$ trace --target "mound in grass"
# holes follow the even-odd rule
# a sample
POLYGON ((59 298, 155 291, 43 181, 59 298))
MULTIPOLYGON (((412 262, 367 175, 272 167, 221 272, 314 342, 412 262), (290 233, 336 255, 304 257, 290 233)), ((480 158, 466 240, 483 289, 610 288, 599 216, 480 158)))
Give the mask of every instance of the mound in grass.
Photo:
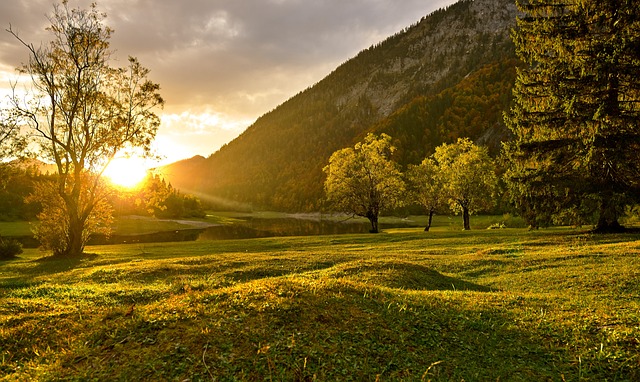
POLYGON ((522 381, 541 380, 634 381, 640 378, 637 282, 640 259, 640 237, 575 235, 570 233, 499 230, 468 233, 424 234, 399 231, 389 235, 267 239, 240 241, 93 247, 94 255, 71 263, 59 260, 38 261, 39 252, 27 250, 18 260, 2 264, 0 279, 0 378, 7 380, 194 380, 298 380, 343 380, 522 381))
POLYGON ((364 260, 344 263, 331 269, 329 273, 332 277, 350 280, 354 282, 368 284, 395 289, 423 291, 431 290, 436 291, 456 290, 467 291, 489 291, 490 288, 452 277, 446 276, 435 270, 420 264, 401 261, 387 261, 383 260, 369 261, 364 260))

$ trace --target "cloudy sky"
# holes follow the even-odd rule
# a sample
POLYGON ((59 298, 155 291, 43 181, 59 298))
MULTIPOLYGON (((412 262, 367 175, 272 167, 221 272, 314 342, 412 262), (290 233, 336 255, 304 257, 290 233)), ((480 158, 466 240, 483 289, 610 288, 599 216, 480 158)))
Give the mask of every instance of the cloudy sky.
MULTIPOLYGON (((161 85, 166 107, 161 112, 162 124, 157 137, 157 148, 166 163, 198 154, 208 156, 225 143, 233 139, 261 115, 323 78, 339 65, 364 49, 416 22, 422 17, 456 0, 97 0, 98 9, 107 13, 106 23, 115 30, 111 43, 116 52, 113 66, 124 66, 128 55, 135 56, 151 71, 150 78, 161 85)), ((10 25, 26 41, 37 44, 50 39, 44 29, 48 24, 47 16, 53 9, 53 0, 2 0, 0 7, 0 95, 15 75, 14 68, 28 59, 27 53, 10 34, 4 31, 10 25)), ((84 7, 93 1, 69 0, 71 7, 84 7)))

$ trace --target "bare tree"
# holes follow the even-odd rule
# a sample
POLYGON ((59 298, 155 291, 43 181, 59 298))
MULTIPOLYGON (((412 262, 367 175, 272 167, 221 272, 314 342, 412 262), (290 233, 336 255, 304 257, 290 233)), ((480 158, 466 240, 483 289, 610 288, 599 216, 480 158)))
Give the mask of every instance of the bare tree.
POLYGON ((109 66, 111 55, 109 40, 113 31, 103 23, 106 15, 97 10, 95 4, 88 9, 71 9, 66 0, 55 6, 49 20, 51 24, 47 29, 52 35, 52 41, 37 48, 32 44, 25 42, 10 26, 9 31, 29 52, 29 61, 20 68, 21 73, 31 78, 26 97, 17 97, 14 86, 13 110, 20 118, 23 127, 38 146, 40 156, 55 163, 58 175, 55 189, 59 198, 43 198, 44 211, 48 210, 46 203, 61 203, 54 209, 63 216, 58 219, 42 219, 40 235, 47 231, 63 236, 62 243, 52 248, 54 255, 75 256, 83 252, 85 244, 96 225, 96 206, 101 210, 105 194, 100 176, 116 154, 126 149, 141 148, 148 154, 160 121, 154 110, 165 103, 159 93, 159 85, 147 79, 149 70, 141 66, 137 59, 130 57, 128 67, 116 68, 109 66), (51 229, 50 224, 59 224, 58 229, 51 229))
POLYGON ((22 149, 23 141, 19 134, 19 126, 15 119, 15 115, 13 115, 6 110, 0 110, 0 162, 5 158, 18 154, 22 149))

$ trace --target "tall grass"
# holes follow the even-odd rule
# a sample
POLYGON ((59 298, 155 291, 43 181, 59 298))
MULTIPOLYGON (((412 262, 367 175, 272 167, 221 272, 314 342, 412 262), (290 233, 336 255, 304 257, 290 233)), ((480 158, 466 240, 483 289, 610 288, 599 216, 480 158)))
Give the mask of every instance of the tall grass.
POLYGON ((28 250, 16 260, 0 262, 0 374, 3 380, 274 380, 332 380, 533 381, 543 380, 622 381, 640 380, 640 285, 640 235, 593 236, 582 232, 558 229, 533 232, 516 229, 467 232, 445 229, 427 234, 419 228, 390 230, 378 235, 351 235, 92 247, 83 259, 50 260, 35 250, 28 250))

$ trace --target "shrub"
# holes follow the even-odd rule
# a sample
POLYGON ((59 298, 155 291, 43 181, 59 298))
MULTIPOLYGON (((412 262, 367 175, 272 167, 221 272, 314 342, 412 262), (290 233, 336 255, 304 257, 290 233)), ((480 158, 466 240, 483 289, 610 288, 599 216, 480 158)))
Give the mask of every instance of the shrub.
POLYGON ((0 259, 10 259, 23 252, 22 244, 16 240, 10 240, 4 239, 0 236, 0 259))

